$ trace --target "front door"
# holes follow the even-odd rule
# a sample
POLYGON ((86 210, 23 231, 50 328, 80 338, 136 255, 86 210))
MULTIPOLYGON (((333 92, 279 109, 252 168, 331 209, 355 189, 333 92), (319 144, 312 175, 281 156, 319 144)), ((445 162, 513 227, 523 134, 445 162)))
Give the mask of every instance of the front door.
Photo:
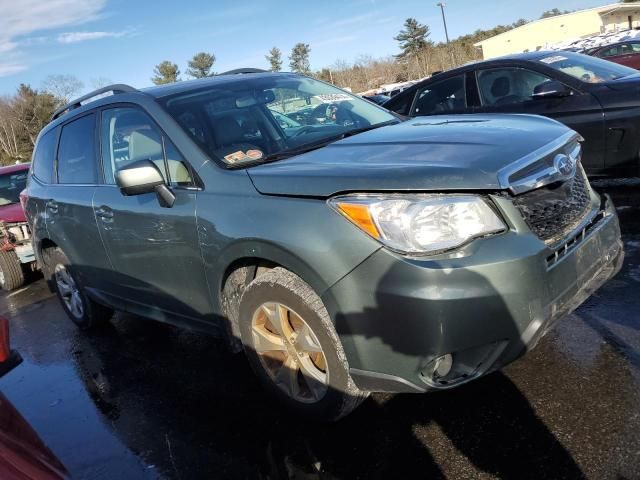
POLYGON ((173 145, 146 113, 139 108, 127 106, 102 110, 101 118, 102 160, 106 184, 96 189, 93 206, 101 235, 113 267, 108 293, 125 302, 132 311, 160 319, 201 319, 211 313, 211 302, 198 243, 195 210, 197 193, 190 168, 173 145), (172 208, 162 208, 153 193, 125 197, 115 185, 114 172, 127 165, 140 160, 151 160, 158 166, 177 198, 172 208))
POLYGON ((582 163, 588 171, 595 173, 605 168, 604 116, 602 107, 595 97, 589 93, 583 93, 573 90, 571 95, 561 98, 534 98, 533 94, 536 87, 550 80, 547 76, 529 69, 512 67, 495 68, 479 70, 476 75, 480 104, 474 111, 480 113, 513 113, 542 115, 558 120, 584 136, 582 163))

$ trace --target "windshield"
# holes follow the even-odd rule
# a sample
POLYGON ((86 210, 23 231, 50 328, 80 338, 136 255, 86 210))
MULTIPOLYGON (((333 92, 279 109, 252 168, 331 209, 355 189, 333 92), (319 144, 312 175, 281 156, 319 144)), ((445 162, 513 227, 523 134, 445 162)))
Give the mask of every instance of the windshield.
POLYGON ((608 61, 593 57, 569 52, 559 52, 556 54, 551 54, 538 60, 540 62, 580 80, 589 83, 602 83, 638 73, 638 71, 631 68, 608 61))
POLYGON ((19 202, 19 193, 26 187, 26 183, 28 170, 22 170, 8 174, 0 175, 0 206, 3 206, 19 202))
POLYGON ((284 157, 285 152, 300 153, 306 149, 316 148, 344 136, 399 120, 395 116, 371 103, 333 86, 306 77, 295 75, 275 74, 257 76, 239 75, 237 80, 221 82, 216 86, 200 91, 177 94, 164 100, 164 106, 181 126, 205 152, 229 165, 242 165, 284 157))

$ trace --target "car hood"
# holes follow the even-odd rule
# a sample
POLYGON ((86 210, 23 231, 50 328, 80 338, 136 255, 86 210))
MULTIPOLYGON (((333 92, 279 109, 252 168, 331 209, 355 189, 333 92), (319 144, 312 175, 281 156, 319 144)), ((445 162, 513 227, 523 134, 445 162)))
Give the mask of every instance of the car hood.
POLYGON ((541 117, 526 115, 456 115, 444 116, 418 117, 399 124, 383 127, 332 143, 322 148, 291 158, 250 168, 248 173, 258 191, 264 194, 327 197, 340 192, 373 191, 495 190, 501 188, 497 174, 499 170, 566 134, 570 130, 558 122, 541 117))
POLYGON ((0 206, 0 221, 7 222, 7 223, 22 222, 26 221, 25 217, 24 212, 20 203, 16 203, 7 205, 0 206))

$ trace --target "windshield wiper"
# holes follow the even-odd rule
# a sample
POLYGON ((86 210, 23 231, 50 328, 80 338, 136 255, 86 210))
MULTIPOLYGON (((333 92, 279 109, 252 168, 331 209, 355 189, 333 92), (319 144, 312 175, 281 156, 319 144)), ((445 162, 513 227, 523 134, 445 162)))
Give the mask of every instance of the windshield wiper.
POLYGON ((269 155, 261 160, 260 163, 265 163, 291 157, 297 155, 321 148, 331 143, 362 133, 382 127, 398 123, 401 121, 396 120, 391 120, 389 121, 380 123, 347 131, 321 140, 320 141, 304 145, 298 148, 283 151, 269 155))

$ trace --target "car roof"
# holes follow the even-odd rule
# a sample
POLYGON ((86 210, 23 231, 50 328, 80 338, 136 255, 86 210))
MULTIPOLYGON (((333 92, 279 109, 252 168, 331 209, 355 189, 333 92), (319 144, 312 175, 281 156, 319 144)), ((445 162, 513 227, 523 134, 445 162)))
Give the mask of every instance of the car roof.
POLYGON ((236 82, 246 79, 251 79, 273 77, 274 75, 282 77, 299 77, 299 74, 288 72, 258 72, 254 73, 225 74, 199 79, 182 81, 169 84, 161 85, 140 89, 141 92, 148 94, 156 98, 197 90, 209 87, 213 87, 236 82))
MULTIPOLYGON (((105 91, 109 91, 112 87, 124 90, 124 93, 142 95, 156 99, 176 94, 203 90, 228 83, 233 83, 247 79, 264 78, 278 76, 284 78, 305 76, 300 74, 289 72, 279 72, 263 71, 255 69, 241 69, 213 76, 208 78, 189 80, 139 89, 119 84, 110 86, 92 93, 101 94, 105 91)), ((58 126, 95 108, 119 102, 122 98, 118 95, 96 96, 89 94, 85 97, 92 100, 63 112, 59 115, 54 117, 42 130, 42 134, 58 126)))
POLYGON ((29 163, 19 163, 21 164, 17 164, 6 166, 4 166, 0 167, 0 175, 8 174, 20 171, 28 170, 31 164, 29 163))
POLYGON ((619 45, 633 43, 640 43, 640 38, 633 38, 635 39, 630 39, 616 42, 608 44, 596 46, 592 47, 587 50, 598 50, 619 45))
POLYGON ((507 64, 511 61, 516 62, 534 62, 545 57, 559 55, 567 55, 571 56, 579 54, 562 50, 541 50, 541 51, 510 54, 485 60, 473 61, 461 66, 449 70, 443 71, 411 86, 422 85, 443 76, 449 76, 465 72, 486 66, 507 64))

